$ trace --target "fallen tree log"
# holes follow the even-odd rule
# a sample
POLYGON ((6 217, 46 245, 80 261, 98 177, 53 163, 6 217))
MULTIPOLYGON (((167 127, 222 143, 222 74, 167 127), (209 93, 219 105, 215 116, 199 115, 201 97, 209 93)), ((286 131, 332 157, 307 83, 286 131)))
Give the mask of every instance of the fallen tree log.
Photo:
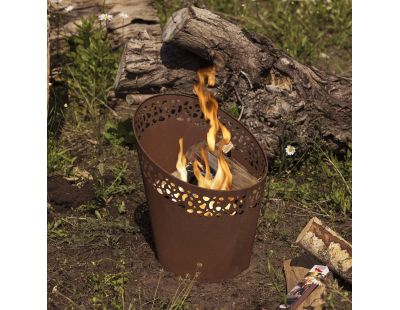
POLYGON ((191 6, 175 12, 165 26, 162 37, 163 44, 156 38, 149 40, 131 40, 126 47, 116 81, 116 95, 123 96, 129 93, 157 93, 163 91, 180 91, 184 93, 191 93, 197 69, 213 63, 217 68, 217 97, 223 105, 236 103, 243 112, 241 120, 255 136, 270 159, 279 156, 283 149, 283 144, 289 141, 303 146, 312 139, 323 139, 332 150, 341 151, 351 140, 351 115, 352 111, 351 100, 351 79, 328 74, 315 68, 301 64, 276 47, 267 39, 248 33, 232 23, 206 10, 191 6))

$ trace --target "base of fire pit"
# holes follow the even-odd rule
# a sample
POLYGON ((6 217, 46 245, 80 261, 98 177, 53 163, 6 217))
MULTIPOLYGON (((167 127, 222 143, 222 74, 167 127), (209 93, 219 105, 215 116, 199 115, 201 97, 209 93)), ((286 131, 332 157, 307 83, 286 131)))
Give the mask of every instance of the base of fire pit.
POLYGON ((184 152, 191 146, 205 139, 209 124, 203 119, 196 97, 179 95, 157 95, 143 102, 137 109, 133 122, 134 130, 138 143, 138 152, 146 195, 150 211, 150 218, 158 259, 166 269, 178 275, 194 274, 200 272, 199 281, 216 282, 231 278, 248 268, 250 261, 260 206, 259 202, 263 196, 267 170, 267 160, 261 148, 255 139, 243 125, 223 111, 218 112, 220 120, 232 133, 232 143, 236 146, 230 155, 248 170, 259 182, 248 188, 227 191, 205 189, 182 181, 171 174, 175 169, 179 147, 177 139, 184 137, 184 152))

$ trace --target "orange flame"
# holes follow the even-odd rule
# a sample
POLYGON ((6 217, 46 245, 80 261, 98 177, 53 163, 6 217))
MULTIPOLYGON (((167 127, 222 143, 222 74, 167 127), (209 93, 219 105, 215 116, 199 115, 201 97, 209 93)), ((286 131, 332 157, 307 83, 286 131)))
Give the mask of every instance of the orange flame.
POLYGON ((232 185, 232 175, 230 171, 229 167, 222 153, 222 144, 218 149, 218 166, 217 171, 212 183, 211 189, 217 189, 226 190, 231 189, 232 185))
POLYGON ((222 145, 218 149, 218 167, 214 178, 211 176, 209 164, 207 151, 205 148, 201 148, 201 157, 205 164, 205 175, 203 176, 200 168, 201 164, 196 160, 194 160, 193 167, 193 171, 198 182, 198 186, 205 188, 211 189, 222 190, 229 190, 232 186, 232 175, 230 171, 229 167, 222 153, 222 145))
POLYGON ((211 188, 212 186, 212 178, 209 163, 208 157, 208 153, 204 145, 202 147, 201 145, 200 153, 201 157, 205 164, 205 176, 202 175, 201 171, 199 166, 202 165, 196 160, 194 160, 193 165, 193 171, 196 178, 198 182, 198 186, 205 188, 211 188))
POLYGON ((199 81, 194 87, 194 90, 198 97, 200 108, 204 115, 204 118, 210 122, 210 128, 207 134, 207 142, 210 152, 214 152, 215 148, 218 131, 221 130, 223 140, 218 149, 218 166, 215 177, 212 178, 209 167, 207 151, 203 147, 201 150, 201 156, 203 161, 205 162, 206 170, 205 176, 202 175, 199 166, 199 162, 195 161, 193 165, 194 173, 198 181, 198 186, 211 189, 226 190, 231 189, 232 185, 232 175, 222 152, 222 146, 228 144, 231 139, 231 134, 227 128, 218 120, 218 103, 216 99, 207 89, 205 85, 214 86, 215 82, 216 71, 214 66, 206 68, 199 69, 197 73, 199 81))
POLYGON ((221 129, 224 144, 229 144, 231 137, 231 135, 228 129, 219 121, 218 116, 218 103, 215 97, 206 89, 205 85, 206 83, 210 86, 215 86, 215 76, 216 74, 215 67, 209 67, 207 68, 199 69, 197 73, 199 81, 194 87, 194 90, 198 97, 199 104, 202 112, 203 112, 205 120, 210 120, 210 128, 207 134, 207 140, 208 146, 211 152, 215 152, 215 147, 217 135, 219 130, 221 129))
POLYGON ((179 176, 181 180, 187 182, 187 175, 186 164, 187 162, 186 157, 183 151, 183 138, 180 138, 179 141, 179 145, 180 147, 178 155, 178 159, 176 164, 176 168, 179 173, 179 176))
MULTIPOLYGON (((208 152, 205 146, 201 146, 200 155, 205 167, 196 159, 193 163, 193 172, 197 180, 199 186, 204 188, 220 190, 228 190, 232 188, 232 174, 222 151, 223 146, 230 143, 231 137, 231 132, 218 120, 218 103, 215 97, 207 90, 206 85, 211 86, 215 86, 215 81, 216 71, 214 66, 211 67, 199 69, 197 73, 199 82, 194 85, 194 90, 198 97, 200 107, 206 121, 209 120, 210 126, 207 135, 207 143, 209 151, 214 153, 218 133, 221 129, 222 137, 222 143, 219 144, 217 152, 217 159, 218 167, 214 179, 212 176, 208 156, 208 152), (204 176, 203 172, 205 168, 204 176)), ((180 179, 187 182, 186 158, 183 152, 183 138, 179 138, 179 142, 180 148, 176 165, 177 170, 180 176, 180 179)))

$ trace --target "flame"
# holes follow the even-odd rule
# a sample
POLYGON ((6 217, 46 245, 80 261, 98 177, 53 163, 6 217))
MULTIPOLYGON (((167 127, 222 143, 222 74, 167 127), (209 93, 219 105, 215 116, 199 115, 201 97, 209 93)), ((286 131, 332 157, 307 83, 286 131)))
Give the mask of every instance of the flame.
POLYGON ((225 159, 222 153, 222 144, 218 149, 218 166, 217 171, 212 183, 211 189, 216 189, 227 190, 231 188, 232 186, 232 174, 230 171, 228 164, 225 159))
MULTIPOLYGON (((222 141, 219 143, 217 153, 217 161, 218 165, 216 173, 214 177, 212 176, 208 158, 208 152, 204 144, 200 149, 200 155, 203 162, 204 166, 196 159, 193 163, 193 172, 198 182, 198 186, 209 189, 224 190, 228 190, 232 188, 232 174, 222 151, 223 146, 229 144, 231 139, 231 132, 218 120, 218 103, 215 97, 207 90, 206 85, 210 86, 214 86, 216 81, 216 70, 214 66, 203 68, 198 70, 197 74, 199 82, 194 85, 194 90, 198 97, 200 107, 206 121, 209 121, 210 127, 207 134, 207 145, 210 152, 214 153, 218 134, 221 129, 222 141)), ((176 165, 181 180, 187 182, 186 158, 183 152, 183 138, 179 138, 179 142, 180 148, 176 165)))
POLYGON ((206 146, 202 146, 200 152, 202 158, 205 164, 205 179, 210 180, 212 179, 211 174, 210 168, 209 164, 208 153, 205 147, 206 146))
POLYGON ((196 178, 198 182, 198 186, 205 188, 211 188, 212 186, 212 182, 213 182, 210 169, 208 157, 208 153, 204 145, 200 148, 200 153, 201 157, 205 164, 205 176, 203 176, 199 166, 201 166, 201 164, 197 161, 199 160, 194 160, 193 165, 193 171, 196 178))
POLYGON ((215 97, 207 90, 206 85, 213 86, 215 85, 215 81, 216 71, 214 66, 211 67, 203 68, 198 70, 197 74, 199 82, 194 86, 194 90, 198 97, 200 107, 205 119, 209 121, 210 125, 207 135, 207 144, 210 151, 214 153, 218 132, 220 129, 221 131, 223 139, 218 148, 218 167, 214 178, 212 178, 209 167, 207 151, 203 147, 201 150, 201 157, 205 164, 206 173, 204 177, 202 174, 199 167, 199 162, 196 160, 193 164, 193 170, 198 182, 198 186, 211 189, 226 190, 231 189, 232 185, 232 175, 226 160, 225 159, 222 150, 223 145, 229 144, 231 138, 231 134, 227 128, 218 120, 218 103, 215 97))
POLYGON ((176 168, 179 173, 180 178, 181 180, 186 182, 188 181, 187 177, 187 173, 186 166, 187 160, 185 155, 183 151, 183 138, 180 138, 179 141, 179 147, 180 147, 178 155, 178 159, 176 164, 176 168))
POLYGON ((219 130, 221 130, 223 137, 223 143, 226 144, 230 143, 231 135, 228 129, 219 121, 218 116, 218 103, 215 97, 206 89, 205 85, 206 83, 210 86, 215 86, 215 79, 216 71, 214 66, 210 67, 204 68, 198 70, 197 74, 199 81, 194 87, 194 90, 198 97, 200 107, 205 119, 210 121, 210 128, 207 134, 207 140, 208 146, 211 152, 215 152, 215 147, 217 135, 219 130))
POLYGON ((226 190, 231 189, 232 185, 232 175, 230 171, 229 166, 224 157, 222 153, 222 146, 219 146, 218 151, 218 167, 214 178, 212 178, 210 170, 207 151, 205 147, 201 147, 200 153, 201 157, 205 164, 205 175, 203 176, 200 168, 201 164, 196 160, 194 160, 193 167, 193 171, 196 178, 198 182, 198 186, 205 188, 211 189, 222 190, 226 190))
POLYGON ((199 80, 199 84, 204 85, 207 79, 207 83, 209 86, 213 86, 215 85, 215 81, 216 71, 214 66, 209 67, 203 68, 202 68, 197 71, 197 75, 199 80))

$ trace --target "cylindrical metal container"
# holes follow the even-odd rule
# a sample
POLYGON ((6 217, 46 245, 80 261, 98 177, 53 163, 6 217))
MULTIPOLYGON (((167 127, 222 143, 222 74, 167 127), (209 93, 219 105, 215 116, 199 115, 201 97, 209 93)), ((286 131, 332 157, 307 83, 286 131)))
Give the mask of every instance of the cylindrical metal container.
POLYGON ((150 212, 150 220, 158 259, 166 269, 179 275, 192 274, 200 270, 200 280, 207 282, 216 282, 236 276, 249 266, 260 207, 260 201, 263 196, 267 171, 267 160, 258 142, 244 126, 224 111, 219 110, 218 116, 223 124, 231 131, 234 148, 231 152, 231 156, 245 167, 258 181, 254 186, 237 190, 209 190, 182 181, 171 174, 175 169, 179 149, 178 138, 184 137, 184 153, 191 145, 205 140, 209 125, 204 119, 196 97, 183 95, 167 94, 152 97, 143 102, 138 108, 133 119, 134 132, 138 143, 138 152, 146 196, 150 212))

